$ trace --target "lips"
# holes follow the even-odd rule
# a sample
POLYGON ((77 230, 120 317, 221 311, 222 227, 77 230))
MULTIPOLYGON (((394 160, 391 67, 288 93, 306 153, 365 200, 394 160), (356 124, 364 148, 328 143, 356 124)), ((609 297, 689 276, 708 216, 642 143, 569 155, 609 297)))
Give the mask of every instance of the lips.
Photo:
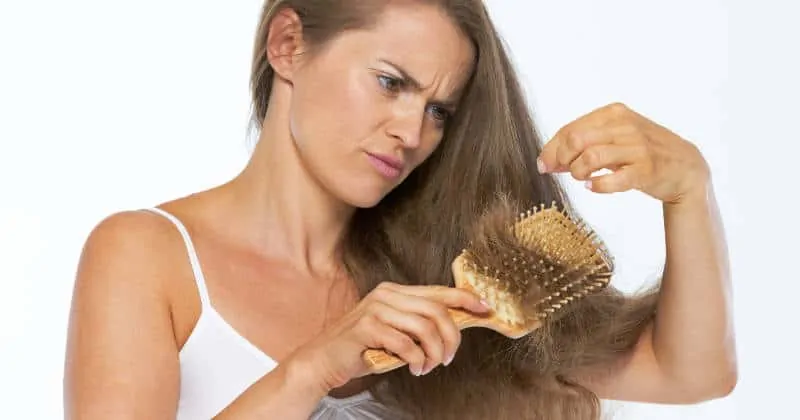
POLYGON ((403 174, 404 162, 401 160, 389 155, 383 155, 379 154, 367 153, 368 159, 373 167, 384 177, 393 181, 395 181, 403 174))
POLYGON ((402 171, 404 167, 404 163, 403 160, 395 158, 395 157, 387 155, 375 154, 370 153, 371 156, 383 162, 387 165, 397 170, 402 171))

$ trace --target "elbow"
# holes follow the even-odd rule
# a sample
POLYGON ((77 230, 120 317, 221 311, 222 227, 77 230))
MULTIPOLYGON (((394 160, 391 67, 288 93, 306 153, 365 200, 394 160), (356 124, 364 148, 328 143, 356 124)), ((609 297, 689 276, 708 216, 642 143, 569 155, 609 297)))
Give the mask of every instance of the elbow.
POLYGON ((736 369, 730 369, 724 373, 716 376, 713 380, 708 380, 711 378, 699 378, 695 377, 684 383, 682 387, 681 398, 683 404, 696 404, 718 399, 725 398, 732 394, 736 387, 738 382, 738 374, 736 369))
POLYGON ((719 386, 716 387, 716 393, 712 398, 723 398, 728 396, 733 393, 737 385, 738 381, 738 371, 734 368, 721 380, 719 386))
POLYGON ((738 382, 738 374, 734 371, 722 378, 712 387, 710 389, 703 401, 725 398, 732 394, 735 389, 738 382))
POLYGON ((738 369, 735 357, 729 357, 724 365, 724 367, 720 369, 720 373, 716 376, 716 380, 712 382, 707 400, 724 398, 733 393, 738 383, 738 369))

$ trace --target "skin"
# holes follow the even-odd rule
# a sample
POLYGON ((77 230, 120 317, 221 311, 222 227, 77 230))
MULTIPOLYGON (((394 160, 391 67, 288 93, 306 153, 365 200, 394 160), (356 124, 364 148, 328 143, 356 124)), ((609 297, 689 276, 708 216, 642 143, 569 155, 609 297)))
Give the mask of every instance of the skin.
POLYGON ((545 146, 539 159, 539 172, 570 173, 575 179, 585 181, 588 189, 601 194, 638 190, 662 202, 666 245, 666 262, 657 316, 640 340, 637 349, 612 373, 589 372, 582 381, 603 398, 659 403, 693 403, 728 395, 737 383, 735 338, 732 322, 732 295, 729 264, 723 227, 713 188, 709 166, 695 146, 664 127, 644 117, 623 104, 615 103, 596 110, 566 125, 545 146), (608 168, 613 173, 596 176, 592 173, 608 168))
MULTIPOLYGON (((383 283, 361 302, 339 263, 338 242, 355 207, 375 205, 436 149, 448 114, 467 78, 474 54, 464 35, 437 8, 399 5, 390 6, 374 29, 346 33, 316 55, 297 55, 305 50, 297 16, 286 10, 273 21, 268 53, 277 77, 261 138, 246 168, 229 183, 161 205, 186 223, 199 254, 215 309, 240 333, 280 364, 231 403, 217 418, 307 418, 324 395, 346 396, 364 389, 369 382, 359 355, 365 348, 384 347, 407 360, 412 373, 424 374, 448 361, 457 350, 461 335, 444 310, 456 306, 478 313, 486 310, 474 294, 443 287, 410 287, 383 283), (405 164, 400 178, 387 179, 370 162, 368 153, 390 154, 405 164), (402 82, 400 68, 419 83, 402 82)), ((675 403, 703 400, 728 394, 735 382, 728 274, 721 231, 704 159, 689 143, 626 108, 610 107, 571 123, 548 144, 541 158, 546 170, 572 170, 583 180, 594 167, 613 167, 619 176, 594 180, 593 188, 600 193, 638 188, 664 201, 668 248, 668 267, 658 319, 629 358, 611 374, 588 373, 582 381, 602 398, 675 403)), ((79 265, 70 320, 65 379, 65 412, 67 418, 174 418, 179 392, 178 354, 200 315, 200 304, 184 246, 173 225, 159 216, 141 212, 122 212, 103 220, 89 236, 79 265)))

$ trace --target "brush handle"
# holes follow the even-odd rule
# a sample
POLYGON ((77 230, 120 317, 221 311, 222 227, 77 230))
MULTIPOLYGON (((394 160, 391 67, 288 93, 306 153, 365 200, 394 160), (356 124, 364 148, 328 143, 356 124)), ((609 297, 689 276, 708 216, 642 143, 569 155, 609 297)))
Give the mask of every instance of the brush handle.
MULTIPOLYGON (((375 374, 379 374, 387 372, 403 366, 407 364, 404 360, 392 355, 385 351, 380 349, 368 349, 363 353, 362 357, 370 373, 375 374)), ((448 308, 449 315, 459 329, 460 330, 471 327, 489 327, 490 318, 477 316, 469 312, 457 309, 448 308)))

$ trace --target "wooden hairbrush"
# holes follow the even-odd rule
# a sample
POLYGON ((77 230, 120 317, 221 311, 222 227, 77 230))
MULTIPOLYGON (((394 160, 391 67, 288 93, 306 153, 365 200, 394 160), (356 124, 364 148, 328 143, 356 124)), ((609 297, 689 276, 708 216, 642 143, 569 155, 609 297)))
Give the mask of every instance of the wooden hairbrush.
MULTIPOLYGON (((571 303, 602 290, 609 284, 613 271, 612 261, 605 247, 594 232, 582 221, 557 208, 555 201, 551 207, 542 206, 518 215, 506 202, 488 212, 478 223, 469 246, 451 264, 456 287, 472 291, 489 304, 490 311, 483 315, 452 308, 447 310, 459 329, 474 327, 488 328, 513 339, 527 335, 541 326, 544 321, 554 319, 571 303)), ((371 374, 383 373, 405 365, 405 361, 381 349, 367 349, 362 356, 371 374)))

